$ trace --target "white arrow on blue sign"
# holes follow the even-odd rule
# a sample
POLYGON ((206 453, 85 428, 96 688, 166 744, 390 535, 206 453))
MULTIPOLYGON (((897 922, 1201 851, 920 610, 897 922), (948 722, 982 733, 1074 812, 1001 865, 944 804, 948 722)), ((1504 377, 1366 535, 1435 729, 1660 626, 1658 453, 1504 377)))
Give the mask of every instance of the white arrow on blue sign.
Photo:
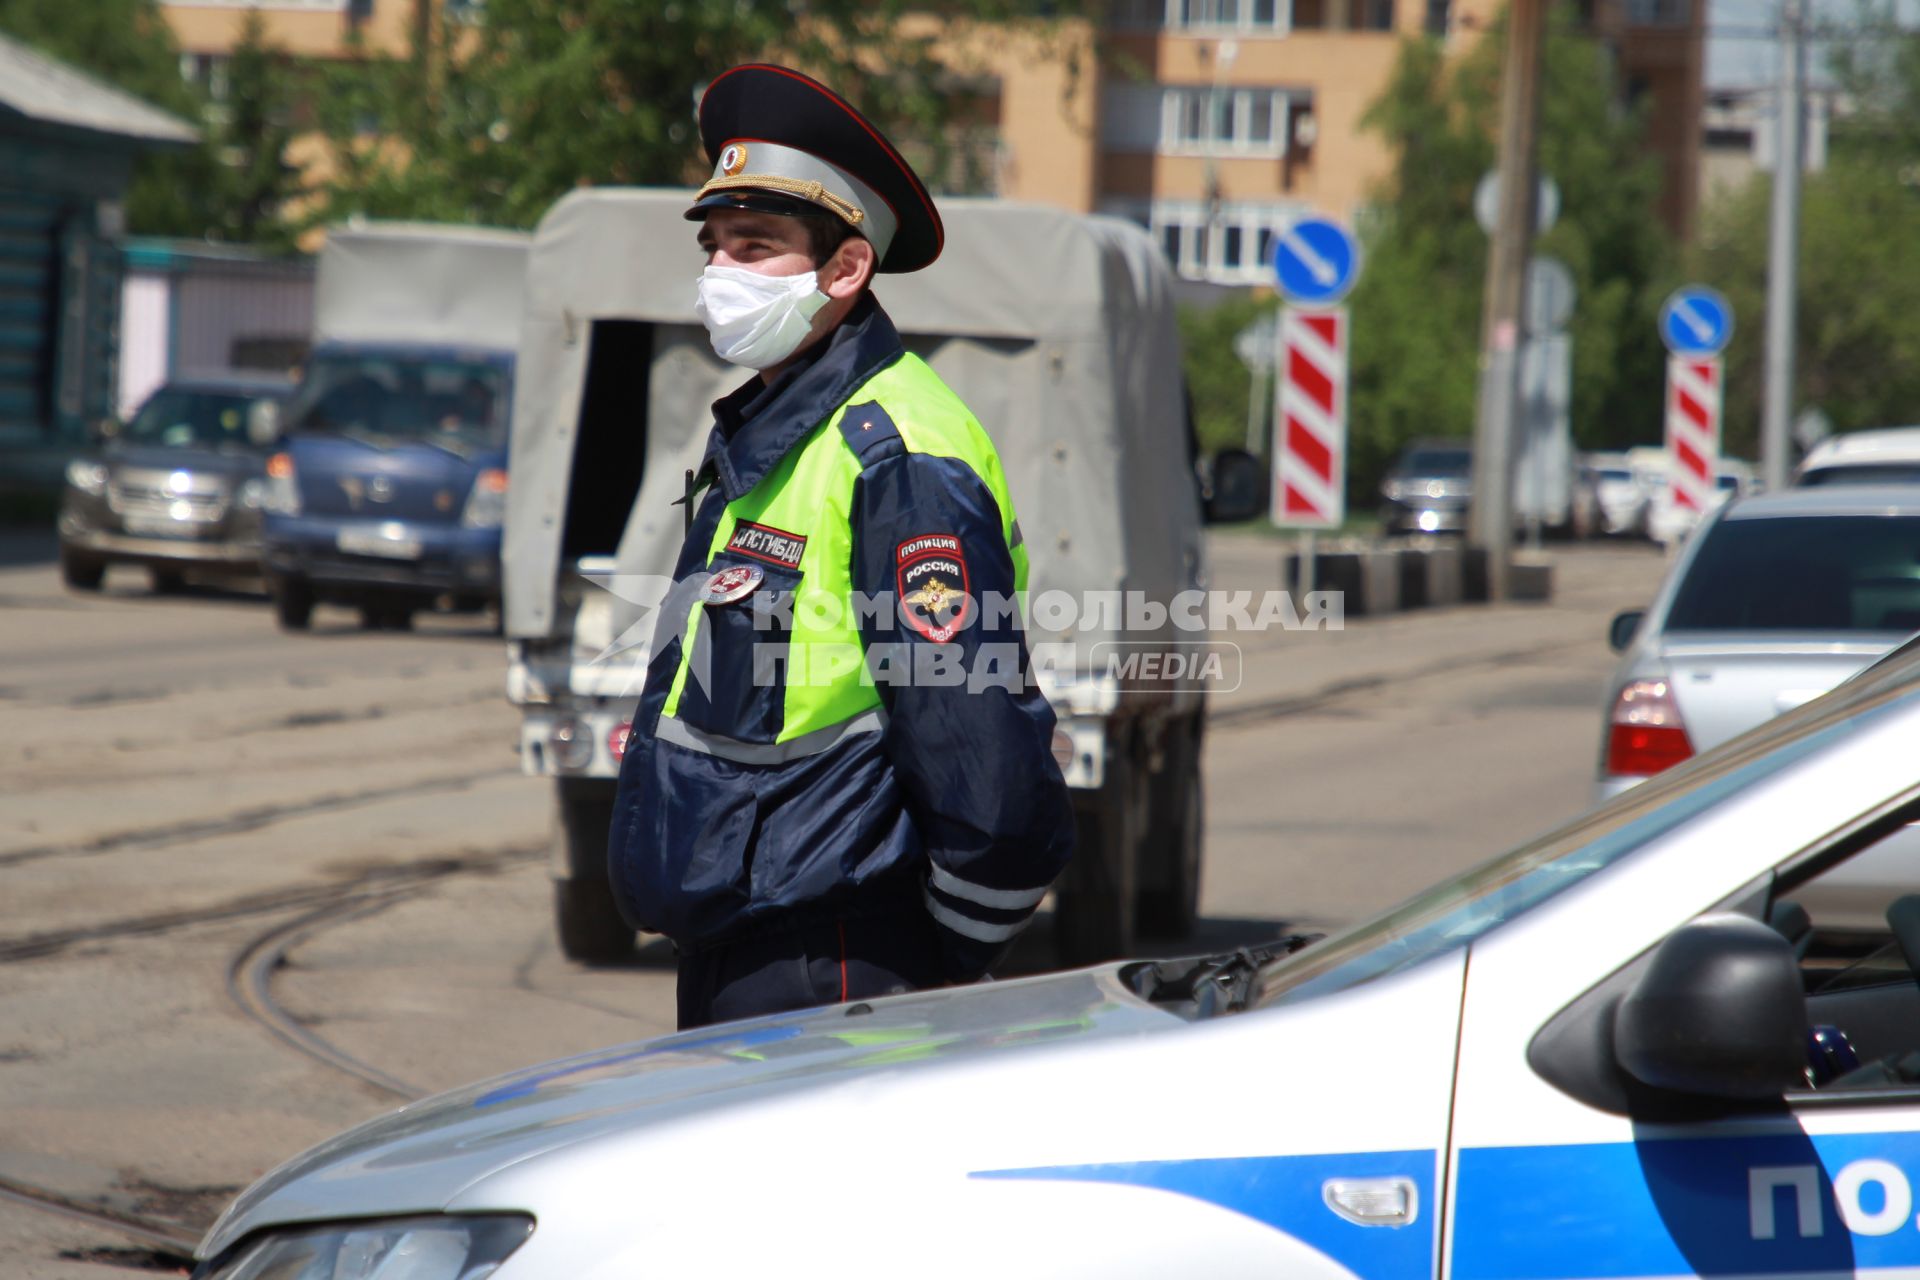
POLYGON ((1703 285, 1688 285, 1676 290, 1666 301, 1660 315, 1660 330, 1663 341, 1673 354, 1683 356, 1713 356, 1722 352, 1732 337, 1734 325, 1733 311, 1727 299, 1719 291, 1703 285))
POLYGON ((1310 306, 1335 304, 1349 292, 1358 277, 1361 258, 1356 240, 1344 226, 1330 219, 1315 217, 1296 221, 1274 240, 1273 265, 1280 293, 1290 302, 1310 306))

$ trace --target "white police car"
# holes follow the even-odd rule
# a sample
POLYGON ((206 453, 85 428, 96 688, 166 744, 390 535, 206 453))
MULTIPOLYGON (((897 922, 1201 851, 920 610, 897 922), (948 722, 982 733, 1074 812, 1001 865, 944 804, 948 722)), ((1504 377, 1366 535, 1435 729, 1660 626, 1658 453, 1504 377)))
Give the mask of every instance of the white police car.
POLYGON ((302 1155, 243 1194, 205 1239, 200 1276, 229 1280, 592 1280, 649 1277, 1289 1277, 1293 1280, 1450 1280, 1843 1274, 1920 1267, 1920 985, 1920 897, 1891 900, 1887 950, 1849 966, 1815 943, 1794 894, 1920 814, 1920 654, 1904 650, 1839 690, 1642 786, 1554 833, 1329 940, 1286 955, 1104 968, 757 1020, 565 1059, 407 1107, 302 1155))

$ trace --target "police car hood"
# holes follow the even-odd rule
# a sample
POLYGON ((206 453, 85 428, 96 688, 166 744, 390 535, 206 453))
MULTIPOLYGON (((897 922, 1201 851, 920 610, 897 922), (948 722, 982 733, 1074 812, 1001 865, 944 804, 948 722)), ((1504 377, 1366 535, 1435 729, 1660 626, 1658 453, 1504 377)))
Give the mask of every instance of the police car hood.
POLYGON ((499 1173, 591 1144, 632 1140, 638 1132, 736 1115, 805 1090, 823 1091, 884 1073, 904 1073, 1018 1053, 1046 1052, 1047 1045, 1150 1034, 1185 1026, 1184 1019, 1141 1001, 1120 981, 1118 966, 904 996, 741 1022, 602 1050, 537 1066, 410 1104, 314 1148, 272 1172, 238 1198, 201 1243, 202 1257, 217 1254, 250 1232, 270 1225, 436 1211, 453 1207, 463 1192, 499 1173))

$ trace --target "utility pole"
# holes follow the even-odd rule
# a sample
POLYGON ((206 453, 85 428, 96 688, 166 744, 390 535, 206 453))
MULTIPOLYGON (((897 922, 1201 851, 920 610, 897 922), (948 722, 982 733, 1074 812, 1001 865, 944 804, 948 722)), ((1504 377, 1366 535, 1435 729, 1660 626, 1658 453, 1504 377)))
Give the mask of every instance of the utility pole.
POLYGON ((1470 534, 1473 544, 1485 550, 1489 600, 1509 599, 1513 525, 1512 498, 1515 428, 1519 395, 1519 353, 1525 283, 1536 219, 1539 99, 1546 19, 1544 0, 1512 0, 1508 16, 1508 38, 1502 82, 1498 172, 1500 176, 1499 213, 1490 249, 1484 302, 1479 401, 1475 435, 1470 534))
POLYGON ((1797 265, 1805 108, 1806 54, 1801 0, 1782 0, 1779 79, 1775 107, 1775 144, 1770 233, 1764 392, 1761 451, 1763 481, 1769 491, 1786 487, 1790 428, 1794 415, 1794 370, 1797 302, 1797 265))

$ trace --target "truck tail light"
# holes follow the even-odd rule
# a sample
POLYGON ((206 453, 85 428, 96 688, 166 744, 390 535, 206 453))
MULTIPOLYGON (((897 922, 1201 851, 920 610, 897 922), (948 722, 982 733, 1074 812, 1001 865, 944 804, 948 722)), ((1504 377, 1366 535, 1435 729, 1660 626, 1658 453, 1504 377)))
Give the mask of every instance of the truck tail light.
POLYGON ((301 502, 292 458, 288 453, 282 452, 273 455, 267 462, 265 483, 261 491, 259 504, 262 509, 271 514, 287 516, 301 515, 301 502))
POLYGON ((617 766, 623 759, 629 736, 632 729, 631 721, 622 721, 610 732, 607 744, 613 760, 617 766))
POLYGON ((1606 772, 1613 776, 1651 776, 1686 760, 1695 754, 1669 683, 1666 679, 1645 679, 1629 682, 1618 693, 1610 720, 1606 772))
POLYGON ((578 719, 567 717, 557 721, 548 730, 548 747, 555 764, 563 770, 574 771, 586 768, 592 762, 593 744, 584 724, 578 719))

